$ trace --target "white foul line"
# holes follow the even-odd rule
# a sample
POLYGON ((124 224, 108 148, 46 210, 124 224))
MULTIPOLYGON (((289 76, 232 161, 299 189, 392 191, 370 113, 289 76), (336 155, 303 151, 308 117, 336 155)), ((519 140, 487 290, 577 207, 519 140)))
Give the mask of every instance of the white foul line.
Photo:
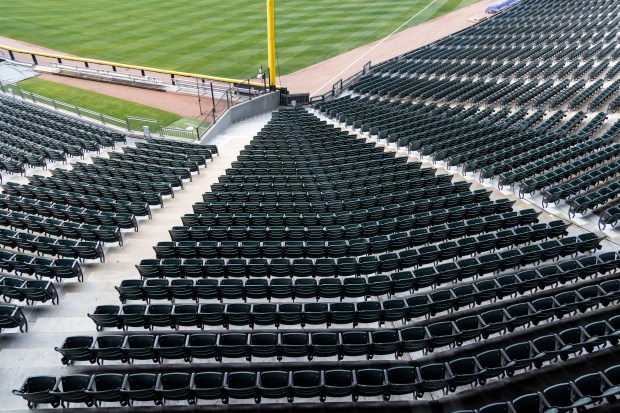
POLYGON ((332 82, 361 59, 384 42, 421 13, 433 4, 439 0, 434 0, 427 5, 413 16, 384 38, 379 42, 356 59, 315 91, 310 95, 314 95, 318 92, 324 87, 332 82))

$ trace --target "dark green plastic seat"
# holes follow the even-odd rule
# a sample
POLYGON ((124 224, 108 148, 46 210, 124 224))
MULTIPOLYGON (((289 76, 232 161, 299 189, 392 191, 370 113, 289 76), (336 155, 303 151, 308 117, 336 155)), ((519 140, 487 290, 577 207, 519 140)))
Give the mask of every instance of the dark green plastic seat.
POLYGON ((554 409, 554 411, 563 412, 569 412, 578 409, 580 410, 587 405, 592 403, 592 399, 583 396, 573 383, 560 383, 546 388, 542 393, 547 403, 548 409, 554 409))
POLYGON ((265 371, 258 374, 258 390, 261 397, 270 398, 277 398, 290 397, 292 402, 291 382, 290 373, 285 371, 265 371))
POLYGON ((60 405, 60 401, 56 395, 50 393, 55 387, 57 382, 57 378, 52 376, 34 376, 26 379, 25 381, 19 390, 13 390, 13 394, 21 397, 28 402, 28 408, 32 408, 39 404, 52 404, 53 407, 57 407, 60 405))
POLYGON ((281 359, 280 350, 280 341, 277 333, 253 333, 250 335, 249 348, 252 357, 265 357, 269 358, 273 357, 277 357, 281 359))
POLYGON ((294 397, 308 398, 321 396, 323 391, 323 383, 321 371, 303 370, 292 372, 291 386, 294 397))
POLYGON ((260 395, 257 390, 257 373, 240 371, 241 372, 232 372, 227 374, 226 381, 224 386, 226 394, 230 397, 238 399, 243 399, 254 398, 256 403, 260 402, 260 395))
POLYGON ((162 334, 157 336, 154 345, 155 354, 161 359, 182 359, 189 360, 185 347, 185 344, 187 339, 184 334, 162 334))
POLYGON ((574 384, 578 391, 585 397, 589 398, 595 403, 601 402, 605 398, 605 394, 611 390, 613 393, 613 386, 600 371, 581 376, 574 380, 574 384))
POLYGON ((367 356, 368 359, 372 355, 371 350, 372 346, 368 332, 356 331, 347 331, 340 334, 341 348, 341 353, 339 357, 341 359, 345 356, 367 356))
POLYGON ((610 388, 604 391, 603 396, 606 397, 617 397, 620 392, 620 365, 614 365, 604 370, 603 373, 608 382, 611 386, 610 388))
POLYGON ((308 333, 297 333, 293 332, 287 333, 285 332, 281 334, 281 347, 282 355, 288 357, 307 357, 310 353, 310 338, 308 333))
POLYGON ((402 395, 411 394, 415 396, 420 383, 418 377, 416 367, 407 367, 403 366, 401 367, 394 367, 387 369, 387 380, 389 384, 388 391, 389 395, 402 395))
POLYGON ((516 413, 529 413, 541 410, 545 405, 542 397, 540 393, 530 393, 517 398, 512 401, 512 406, 516 413))
POLYGON ((159 358, 155 349, 156 335, 136 334, 127 336, 122 348, 125 358, 131 362, 134 360, 153 360, 153 362, 158 362, 159 358))
POLYGON ((123 345, 125 341, 125 336, 121 335, 105 335, 96 337, 90 349, 96 358, 98 362, 102 362, 106 360, 113 360, 128 361, 123 350, 123 345))
POLYGON ((127 405, 127 399, 120 391, 124 381, 124 375, 115 373, 104 373, 91 376, 89 386, 83 391, 88 395, 94 399, 96 405, 99 402, 117 402, 123 405, 127 405))
POLYGON ((346 397, 353 394, 355 387, 354 376, 352 371, 348 370, 326 370, 324 373, 324 383, 325 395, 328 397, 346 397))
POLYGON ((342 302, 338 303, 331 303, 329 307, 330 309, 330 324, 345 324, 354 323, 356 318, 356 314, 355 307, 354 303, 342 302))
POLYGON ((199 311, 199 319, 201 325, 218 326, 227 326, 226 308, 226 304, 201 304, 199 311))
POLYGON ((144 281, 140 280, 128 279, 130 280, 123 280, 119 286, 115 286, 115 288, 119 293, 119 297, 122 303, 124 303, 128 300, 144 300, 144 294, 142 288, 144 281))
POLYGON ((173 372, 171 373, 162 373, 159 377, 155 390, 158 398, 162 400, 162 404, 167 400, 186 400, 192 403, 194 399, 190 391, 190 383, 191 377, 190 373, 173 372))
POLYGON ((66 403, 84 403, 88 406, 93 406, 93 400, 91 396, 85 393, 86 388, 87 389, 90 382, 90 375, 76 374, 74 375, 69 375, 60 377, 53 390, 50 391, 50 394, 55 396, 61 400, 61 404, 64 408, 66 403))
POLYGON ((131 405, 133 401, 155 401, 159 403, 159 398, 155 391, 155 387, 157 383, 157 374, 149 373, 135 373, 126 375, 122 386, 119 391, 129 399, 129 404, 131 405))
POLYGON ((95 361, 95 356, 91 353, 90 349, 94 342, 94 338, 90 336, 73 336, 66 338, 61 347, 55 347, 56 351, 62 354, 62 363, 65 365, 75 361, 88 361, 92 363, 95 361))
POLYGON ((429 364, 426 364, 420 367, 418 373, 420 379, 420 383, 417 390, 417 397, 422 397, 424 392, 431 392, 444 389, 444 394, 451 377, 450 372, 445 363, 433 363, 429 364))
POLYGON ((184 347, 187 352, 188 361, 192 361, 194 358, 203 359, 209 359, 216 358, 218 355, 217 341, 218 337, 215 333, 196 333, 187 335, 186 341, 184 347))
POLYGON ((498 349, 484 351, 475 356, 483 370, 479 376, 479 380, 482 384, 486 379, 494 377, 503 376, 507 370, 513 368, 514 363, 507 359, 502 351, 498 349))
POLYGON ((316 332, 310 334, 311 344, 311 352, 308 359, 315 357, 331 357, 340 354, 341 350, 341 345, 339 337, 337 333, 327 332, 316 332))
POLYGON ((217 344, 218 354, 220 359, 225 357, 228 358, 241 358, 239 357, 249 358, 250 354, 250 350, 248 344, 248 335, 244 333, 225 333, 219 335, 217 344))
POLYGON ((450 372, 450 378, 448 387, 451 392, 455 392, 457 387, 462 386, 476 382, 481 369, 480 365, 475 357, 465 357, 449 361, 447 365, 450 372))
POLYGON ((363 323, 373 323, 381 321, 382 317, 383 308, 380 302, 372 301, 365 302, 356 302, 357 315, 356 324, 363 323))
POLYGON ((378 396, 386 394, 388 388, 388 384, 386 380, 385 371, 380 369, 364 369, 356 371, 356 384, 355 393, 357 396, 368 397, 378 396))
POLYGON ((278 306, 279 318, 278 323, 284 325, 301 325, 303 318, 302 304, 294 303, 288 303, 284 304, 279 304, 278 306))
POLYGON ((120 307, 113 305, 103 305, 101 306, 97 306, 92 314, 89 313, 88 316, 94 321, 97 326, 97 330, 100 331, 105 327, 116 327, 121 328, 122 325, 117 317, 120 311, 120 307))
POLYGON ((305 303, 303 306, 303 311, 304 323, 312 325, 329 324, 330 314, 329 307, 327 303, 305 303))
POLYGON ((224 389, 225 373, 219 372, 201 372, 192 374, 191 378, 190 387, 191 394, 198 399, 210 400, 221 399, 225 403, 229 402, 224 393, 224 389))

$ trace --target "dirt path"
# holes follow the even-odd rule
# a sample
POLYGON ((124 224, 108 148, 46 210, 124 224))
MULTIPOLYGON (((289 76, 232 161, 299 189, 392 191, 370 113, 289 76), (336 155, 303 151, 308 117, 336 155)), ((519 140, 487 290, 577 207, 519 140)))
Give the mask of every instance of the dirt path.
MULTIPOLYGON (((42 74, 40 78, 102 94, 153 107, 186 117, 195 118, 201 117, 197 96, 168 92, 151 90, 122 85, 107 83, 58 75, 46 74, 42 74)), ((202 108, 205 113, 211 106, 211 102, 203 99, 201 102, 202 108)))
POLYGON ((461 30, 474 24, 473 18, 488 16, 484 11, 489 5, 494 3, 498 0, 483 0, 476 3, 420 24, 396 34, 375 48, 383 40, 379 40, 287 75, 281 77, 281 84, 287 87, 290 92, 297 93, 309 92, 313 95, 324 93, 330 90, 333 84, 340 79, 345 79, 360 71, 365 63, 369 61, 375 64, 438 40, 443 37, 461 30))
MULTIPOLYGON (((281 84, 294 93, 308 92, 314 95, 330 90, 333 83, 340 79, 345 79, 360 71, 366 62, 377 63, 430 43, 474 24, 473 18, 485 17, 484 8, 498 0, 481 0, 481 1, 400 32, 385 41, 379 40, 290 74, 280 77, 281 84)), ((187 117, 200 117, 200 112, 197 96, 157 91, 48 74, 44 74, 42 78, 48 80, 154 107, 187 117)), ((0 36, 0 44, 34 51, 61 54, 65 53, 24 42, 0 36)), ((202 108, 205 113, 209 108, 209 102, 202 100, 202 108)))
POLYGON ((59 54, 75 57, 76 56, 70 54, 43 47, 29 43, 9 38, 0 36, 0 44, 10 47, 20 49, 44 53, 59 54))

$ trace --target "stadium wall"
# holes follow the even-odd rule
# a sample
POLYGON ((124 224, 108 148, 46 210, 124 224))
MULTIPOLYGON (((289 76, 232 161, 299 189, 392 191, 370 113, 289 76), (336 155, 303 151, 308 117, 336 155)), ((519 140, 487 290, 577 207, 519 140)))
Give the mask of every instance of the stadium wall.
POLYGON ((276 110, 280 105, 280 92, 276 91, 267 94, 261 95, 253 99, 231 107, 227 110, 218 118, 216 123, 211 125, 207 131, 202 137, 200 143, 205 144, 210 143, 216 137, 221 134, 227 129, 234 124, 252 117, 276 110))

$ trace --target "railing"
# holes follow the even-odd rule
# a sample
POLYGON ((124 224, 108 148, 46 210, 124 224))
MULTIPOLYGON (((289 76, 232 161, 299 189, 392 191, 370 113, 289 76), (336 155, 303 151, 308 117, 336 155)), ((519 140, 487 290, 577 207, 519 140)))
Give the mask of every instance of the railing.
POLYGON ((207 83, 203 80, 196 79, 195 82, 184 80, 177 80, 176 85, 181 89, 190 92, 195 92, 198 96, 202 96, 209 95, 213 92, 213 94, 219 96, 231 90, 232 85, 225 85, 211 82, 207 83))
POLYGON ((191 130, 187 130, 174 128, 162 127, 160 131, 161 136, 166 137, 170 137, 186 139, 195 140, 199 139, 201 135, 198 130, 198 128, 192 128, 191 130))
POLYGON ((158 120, 146 118, 142 118, 129 116, 125 116, 127 131, 145 131, 145 133, 159 133, 161 127, 158 120), (146 132, 145 127, 149 127, 148 132, 146 132))
POLYGON ((310 97, 310 103, 315 103, 330 100, 338 96, 341 92, 347 88, 361 77, 369 72, 371 68, 371 62, 369 61, 364 65, 362 70, 356 73, 350 77, 344 80, 341 79, 332 85, 332 90, 321 95, 310 97))
POLYGON ((217 102, 214 103, 211 110, 200 124, 196 127, 198 136, 199 138, 207 131, 209 126, 216 123, 219 116, 217 114, 217 108, 220 103, 225 99, 226 103, 226 108, 222 112, 222 113, 232 106, 232 96, 229 96, 229 93, 233 93, 228 91, 220 97, 217 102), (212 119, 211 123, 207 122, 210 115, 212 119))
MULTIPOLYGON (((253 82, 251 77, 244 80, 233 84, 230 90, 238 96, 247 95, 250 101, 254 97, 261 94, 268 92, 270 88, 266 80, 269 76, 269 72, 270 71, 266 70, 262 78, 262 83, 253 82)), ((274 86, 273 89, 280 88, 274 86)))
MULTIPOLYGON (((184 78, 193 79, 204 79, 216 82, 232 84, 237 84, 245 82, 244 80, 177 71, 121 63, 52 53, 41 52, 16 48, 4 45, 0 45, 0 54, 14 61, 19 61, 36 65, 46 65, 50 66, 53 64, 68 65, 68 62, 74 62, 84 68, 89 69, 100 67, 105 68, 109 68, 116 73, 119 69, 138 74, 143 77, 149 74, 170 82, 173 86, 179 80, 184 78)), ((261 87, 265 85, 258 82, 249 82, 256 87, 261 87)), ((280 86, 274 86, 276 89, 280 86)))
POLYGON ((79 75, 86 75, 90 77, 93 77, 101 81, 106 80, 121 80, 127 83, 130 83, 138 85, 163 85, 163 80, 148 76, 135 75, 128 73, 122 73, 115 71, 100 69, 94 69, 55 63, 51 63, 50 66, 61 71, 68 71, 73 72, 79 75))
POLYGON ((199 139, 207 131, 209 126, 217 122, 217 118, 223 114, 228 109, 239 101, 238 97, 246 93, 249 100, 256 96, 269 92, 269 87, 266 82, 268 75, 268 69, 264 74, 262 81, 262 86, 248 78, 241 82, 234 84, 227 89, 220 90, 221 94, 216 102, 213 85, 211 85, 211 98, 213 103, 211 109, 199 126, 196 127, 196 133, 199 139), (218 107, 222 107, 224 100, 226 105, 218 116, 218 107), (211 116, 211 123, 207 122, 211 116))
POLYGON ((123 120, 60 101, 36 94, 21 89, 18 84, 4 84, 0 81, 0 92, 9 96, 36 104, 41 104, 46 106, 51 109, 64 112, 99 123, 105 126, 110 126, 122 129, 128 132, 141 133, 148 137, 152 136, 180 138, 198 140, 207 128, 204 120, 199 127, 196 127, 191 130, 166 127, 161 127, 158 121, 154 119, 139 118, 127 116, 123 120), (148 132, 144 129, 148 125, 148 132))

